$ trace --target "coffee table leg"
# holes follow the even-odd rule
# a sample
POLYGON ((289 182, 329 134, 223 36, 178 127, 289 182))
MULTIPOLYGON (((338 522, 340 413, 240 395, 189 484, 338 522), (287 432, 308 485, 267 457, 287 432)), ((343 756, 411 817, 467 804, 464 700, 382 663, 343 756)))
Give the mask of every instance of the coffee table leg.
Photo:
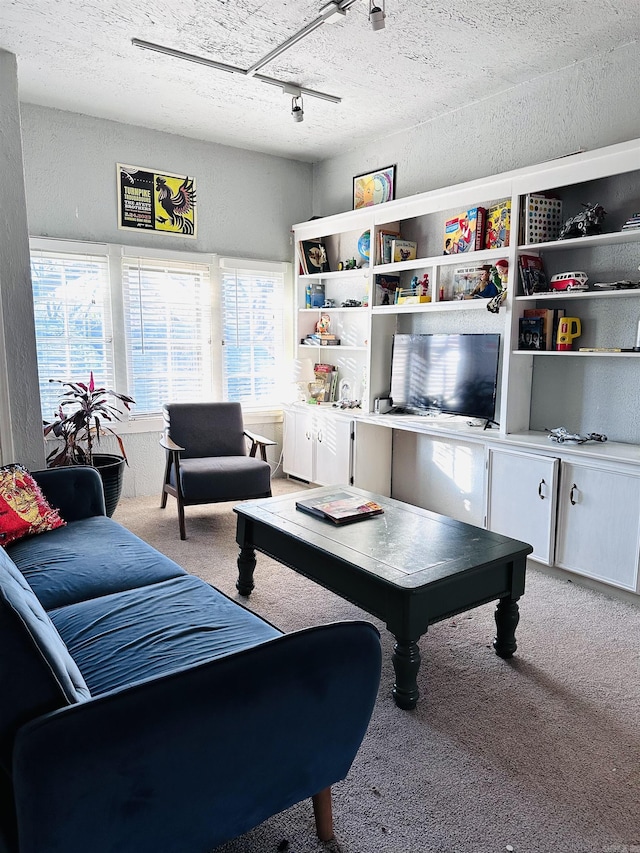
POLYGON ((417 674, 419 670, 421 658, 417 641, 403 642, 397 639, 392 658, 396 679, 392 692, 396 705, 405 711, 415 708, 419 695, 417 683, 417 674))
POLYGON ((237 560, 238 570, 238 579, 236 583, 236 587, 239 593, 243 596, 249 596, 254 588, 253 577, 254 571, 256 564, 256 557, 254 548, 250 546, 242 546, 237 560))
POLYGON ((515 638, 515 631, 519 621, 519 608, 517 603, 518 599, 506 598, 499 599, 495 613, 495 619, 497 630, 496 636, 493 642, 493 646, 498 656, 506 659, 511 658, 517 648, 517 644, 515 638))

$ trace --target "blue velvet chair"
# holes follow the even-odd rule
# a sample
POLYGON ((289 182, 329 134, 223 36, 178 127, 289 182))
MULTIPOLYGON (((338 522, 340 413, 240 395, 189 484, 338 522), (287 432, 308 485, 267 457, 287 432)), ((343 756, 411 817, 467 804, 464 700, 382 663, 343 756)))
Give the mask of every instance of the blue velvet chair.
POLYGON ((166 451, 166 465, 161 497, 161 508, 166 507, 167 494, 177 499, 180 540, 186 539, 184 507, 190 506, 271 496, 271 470, 267 461, 266 448, 277 443, 244 429, 242 409, 239 403, 208 403, 167 403, 163 408, 165 428, 160 444, 166 451))

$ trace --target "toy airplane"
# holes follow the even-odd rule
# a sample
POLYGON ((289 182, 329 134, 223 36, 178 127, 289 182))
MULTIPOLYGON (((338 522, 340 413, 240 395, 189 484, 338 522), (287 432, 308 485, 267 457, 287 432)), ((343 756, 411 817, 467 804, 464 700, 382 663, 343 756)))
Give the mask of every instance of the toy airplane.
POLYGON ((591 433, 584 435, 570 433, 565 427, 559 427, 547 431, 549 432, 548 438, 552 441, 558 443, 566 443, 581 444, 590 441, 604 442, 607 441, 607 436, 602 434, 595 433, 591 433))

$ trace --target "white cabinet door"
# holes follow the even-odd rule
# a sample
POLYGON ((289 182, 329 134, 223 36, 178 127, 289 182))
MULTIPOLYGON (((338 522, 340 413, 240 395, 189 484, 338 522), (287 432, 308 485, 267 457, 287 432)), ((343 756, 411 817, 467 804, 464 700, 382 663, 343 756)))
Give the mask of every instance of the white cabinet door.
POLYGON ((315 471, 314 482, 323 485, 350 485, 352 472, 352 445, 353 421, 339 417, 319 413, 315 418, 315 471))
POLYGON ((627 589, 636 591, 638 570, 640 514, 640 477, 628 473, 599 468, 595 465, 563 461, 560 480, 556 565, 561 567, 627 589))
POLYGON ((311 483, 313 479, 314 441, 314 429, 312 413, 300 411, 285 409, 284 414, 283 461, 283 472, 311 483))
POLYGON ((347 485, 351 482, 352 472, 352 443, 353 423, 350 419, 342 417, 335 412, 323 412, 310 408, 290 409, 284 410, 283 467, 284 473, 312 483, 323 485, 347 485))
POLYGON ((489 448, 489 476, 487 518, 487 528, 493 531, 531 544, 534 549, 531 558, 548 565, 553 564, 553 549, 555 533, 556 501, 559 460, 557 458, 496 448, 489 448))

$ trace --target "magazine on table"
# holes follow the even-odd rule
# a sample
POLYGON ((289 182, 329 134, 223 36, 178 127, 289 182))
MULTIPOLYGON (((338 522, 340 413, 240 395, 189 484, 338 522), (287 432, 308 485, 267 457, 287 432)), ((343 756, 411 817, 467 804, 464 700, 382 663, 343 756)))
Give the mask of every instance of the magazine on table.
POLYGON ((301 511, 332 522, 336 524, 343 524, 362 520, 383 513, 383 508, 378 504, 361 496, 354 495, 343 492, 337 492, 333 494, 296 501, 296 508, 301 511))

